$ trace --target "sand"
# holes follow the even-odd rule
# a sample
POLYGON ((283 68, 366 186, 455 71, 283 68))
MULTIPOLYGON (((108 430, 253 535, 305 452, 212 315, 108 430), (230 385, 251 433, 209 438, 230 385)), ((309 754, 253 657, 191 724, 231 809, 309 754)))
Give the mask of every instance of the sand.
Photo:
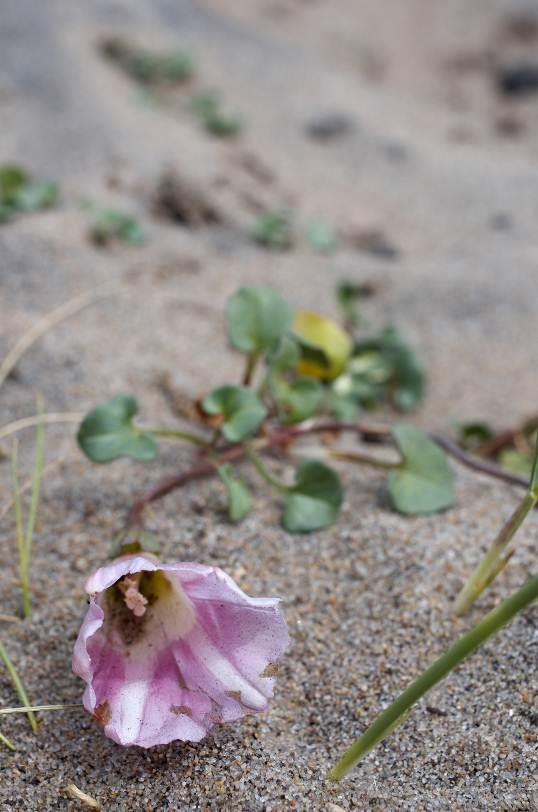
MULTIPOLYGON (((530 46, 515 40, 506 17, 525 5, 511 2, 339 2, 191 2, 175 0, 94 2, 3 0, 0 24, 0 163, 17 160, 62 184, 61 205, 0 228, 0 357, 38 316, 81 291, 112 283, 115 293, 51 332, 25 357, 0 393, 0 423, 33 413, 39 391, 49 411, 82 411, 119 391, 136 392, 144 419, 169 425, 175 418, 157 380, 167 369, 175 386, 195 395, 240 375, 241 360, 225 346, 222 313, 227 296, 240 284, 271 284, 298 306, 336 314, 332 290, 340 278, 375 284, 376 294, 362 309, 371 330, 394 320, 425 357, 429 374, 428 398, 413 420, 426 429, 448 431, 452 420, 482 418, 507 427, 536 411, 536 233, 538 101, 500 99, 492 80, 495 64, 530 46), (105 33, 117 33, 155 47, 186 46, 195 57, 197 88, 214 87, 248 123, 237 144, 208 137, 186 109, 187 89, 155 106, 98 55, 95 42, 105 33), (259 207, 291 205, 301 222, 317 218, 347 233, 378 228, 398 250, 392 259, 349 248, 322 257, 302 242, 290 253, 270 253, 252 244, 245 233, 259 207), (154 215, 151 202, 160 175, 167 166, 182 174, 222 212, 221 224, 186 229, 154 215), (148 226, 145 246, 97 249, 87 241, 88 214, 79 207, 83 197, 133 211, 148 226), (346 124, 334 138, 314 139, 307 128, 338 115, 346 124)), ((17 742, 16 754, 0 749, 0 810, 84 809, 64 792, 71 781, 110 810, 433 810, 530 810, 536 808, 536 609, 528 610, 427 697, 407 722, 338 786, 324 779, 340 753, 416 674, 473 622, 526 579, 535 560, 536 516, 526 523, 510 566, 465 620, 453 618, 450 606, 464 578, 519 497, 516 489, 457 468, 457 505, 445 514, 412 520, 389 512, 379 473, 342 466, 347 501, 333 529, 293 538, 278 527, 278 502, 248 470, 257 509, 237 528, 223 520, 221 486, 212 479, 174 493, 148 511, 145 523, 161 538, 164 557, 221 565, 251 595, 280 595, 293 638, 269 712, 212 731, 200 745, 175 743, 148 751, 114 745, 86 713, 76 710, 42 716, 37 737, 22 716, 2 722, 2 730, 17 742)), ((97 469, 76 451, 71 426, 47 430, 47 462, 62 460, 46 475, 32 566, 34 612, 30 621, 1 624, 1 634, 35 702, 80 702, 83 684, 70 672, 71 650, 85 606, 82 584, 89 571, 102 562, 132 500, 161 476, 189 466, 190 451, 164 444, 158 461, 144 466, 127 461, 97 469)), ((2 521, 1 613, 18 614, 13 522, 2 521)), ((0 670, 0 706, 17 702, 7 676, 0 670)), ((34 437, 20 433, 22 465, 29 471, 34 437)), ((9 496, 9 470, 0 466, 0 505, 9 496)))

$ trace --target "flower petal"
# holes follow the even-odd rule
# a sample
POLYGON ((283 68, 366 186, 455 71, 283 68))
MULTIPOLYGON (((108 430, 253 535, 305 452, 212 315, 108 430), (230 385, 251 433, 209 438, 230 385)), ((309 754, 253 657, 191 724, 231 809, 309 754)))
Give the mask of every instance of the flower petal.
POLYGON ((244 715, 265 709, 272 694, 274 682, 271 667, 289 646, 287 629, 276 599, 248 597, 222 570, 193 563, 162 564, 150 555, 127 555, 100 569, 89 578, 86 587, 93 597, 75 646, 73 669, 87 682, 84 705, 104 725, 106 734, 119 743, 148 747, 177 739, 199 741, 216 722, 237 719, 244 715), (119 608, 108 600, 106 591, 125 575, 153 571, 148 581, 156 587, 142 616, 131 615, 120 599, 119 608), (127 614, 128 629, 118 625, 127 614))

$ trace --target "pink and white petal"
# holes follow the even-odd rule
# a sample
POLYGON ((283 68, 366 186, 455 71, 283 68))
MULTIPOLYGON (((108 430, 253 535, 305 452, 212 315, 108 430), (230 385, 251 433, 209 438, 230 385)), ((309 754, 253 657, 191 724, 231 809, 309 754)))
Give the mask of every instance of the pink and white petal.
POLYGON ((208 697, 198 692, 191 692, 184 688, 178 668, 170 648, 161 652, 151 666, 152 674, 144 674, 144 667, 134 663, 127 673, 128 681, 125 691, 119 698, 119 704, 123 706, 123 715, 116 729, 124 744, 136 744, 143 747, 149 747, 179 739, 185 741, 198 741, 205 736, 210 726, 205 720, 211 709, 211 703, 208 697))
POLYGON ((278 601, 274 599, 253 599, 243 593, 232 580, 218 569, 205 576, 204 583, 182 581, 182 587, 194 605, 196 622, 189 634, 175 644, 174 653, 188 687, 206 692, 222 710, 224 720, 236 719, 248 712, 264 710, 273 692, 274 677, 264 675, 267 668, 275 663, 289 647, 289 639, 286 623, 277 606, 278 601))
POLYGON ((88 709, 92 710, 95 705, 95 698, 92 687, 92 683, 95 667, 88 650, 88 643, 103 625, 104 613, 101 607, 92 600, 85 616, 74 647, 72 662, 73 671, 87 683, 88 700, 94 706, 88 709))
POLYGON ((87 582, 87 589, 100 602, 100 594, 125 575, 143 571, 164 571, 175 590, 158 599, 148 611, 144 635, 131 646, 110 632, 103 610, 93 598, 75 647, 73 668, 87 683, 83 704, 104 725, 106 734, 121 744, 148 747, 177 739, 199 741, 213 724, 264 709, 272 693, 274 679, 265 672, 289 646, 286 624, 277 607, 277 599, 251 599, 221 570, 197 564, 183 563, 163 565, 151 556, 130 554, 95 572, 87 582))
POLYGON ((91 595, 96 595, 104 591, 115 583, 124 576, 129 574, 133 574, 144 571, 156 571, 163 568, 159 561, 153 555, 140 553, 122 556, 95 571, 87 580, 85 586, 86 592, 91 595))

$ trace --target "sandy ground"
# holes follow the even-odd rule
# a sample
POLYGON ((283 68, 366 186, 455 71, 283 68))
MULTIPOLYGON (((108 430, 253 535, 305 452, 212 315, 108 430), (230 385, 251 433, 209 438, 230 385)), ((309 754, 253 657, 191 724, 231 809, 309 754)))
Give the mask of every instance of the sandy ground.
MULTIPOLYGON (((42 393, 48 411, 83 410, 120 390, 135 391, 150 422, 174 419, 156 381, 161 370, 170 370, 174 383, 195 395, 240 373, 240 360, 225 347, 221 314, 227 296, 241 283, 273 285, 301 307, 334 312, 333 288, 340 278, 374 282, 378 293, 364 308, 372 330, 393 319, 419 349, 429 365, 429 396, 415 420, 426 428, 446 430, 452 419, 486 418, 504 427, 536 411, 538 99, 502 100, 492 81, 497 65, 537 46, 532 34, 521 37, 510 20, 523 8, 538 16, 536 2, 439 0, 199 2, 176 0, 96 2, 3 0, 0 16, 0 162, 17 161, 62 184, 61 205, 0 228, 0 356, 37 316, 79 292, 113 282, 117 293, 52 332, 26 356, 0 396, 0 422, 33 413, 36 393, 42 393), (207 137, 185 109, 186 91, 156 107, 98 55, 95 42, 104 33, 119 33, 151 47, 186 46, 195 56, 197 87, 215 87, 248 124, 244 135, 234 144, 207 137), (303 244, 287 254, 272 254, 254 246, 245 235, 258 207, 292 205, 301 223, 314 216, 342 231, 379 228, 399 250, 391 260, 348 248, 325 258, 303 244), (163 168, 172 166, 201 190, 224 215, 218 226, 185 229, 154 216, 150 201, 163 168), (142 248, 96 249, 86 239, 87 216, 78 203, 84 196, 134 212, 146 223, 150 239, 142 248), (309 124, 337 114, 347 119, 346 131, 324 142, 308 136, 309 124)), ((278 506, 253 479, 257 510, 237 529, 221 520, 221 487, 212 480, 171 495, 148 514, 148 526, 160 535, 167 558, 203 561, 223 567, 252 595, 281 595, 294 640, 268 714, 215 730, 200 744, 123 750, 104 737, 92 719, 78 711, 43 716, 37 738, 20 717, 1 725, 18 743, 15 755, 0 749, 0 809, 53 810, 82 808, 62 790, 70 780, 99 800, 105 810, 447 810, 530 810, 536 808, 536 610, 529 610, 433 693, 402 729, 385 742, 340 786, 329 785, 323 777, 344 747, 442 648, 530 573, 538 520, 529 520, 509 568, 466 621, 451 618, 450 604, 470 567, 518 499, 513 489, 458 469, 457 505, 445 515, 409 520, 387 511, 380 477, 367 471, 342 469, 348 496, 338 525, 324 532, 291 538, 277 527, 278 506)), ((1 632, 35 702, 78 702, 83 686, 70 672, 70 652, 85 604, 81 586, 89 569, 101 563, 133 497, 163 474, 188 465, 188 453, 169 446, 150 466, 124 462, 96 470, 77 453, 69 428, 51 428, 47 435, 47 460, 64 459, 46 478, 33 562, 35 615, 25 623, 2 624, 1 632)), ((1 612, 17 613, 12 522, 2 525, 1 612)), ((15 697, 4 673, 0 673, 0 705, 13 704, 15 697)), ((9 497, 9 471, 0 467, 1 504, 9 497)), ((32 434, 21 435, 22 461, 29 462, 32 434)))

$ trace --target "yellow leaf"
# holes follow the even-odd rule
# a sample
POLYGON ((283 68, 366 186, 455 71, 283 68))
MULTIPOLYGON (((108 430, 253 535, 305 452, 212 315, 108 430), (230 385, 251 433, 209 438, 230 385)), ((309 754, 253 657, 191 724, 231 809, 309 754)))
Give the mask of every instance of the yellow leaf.
POLYGON ((292 329, 302 345, 302 357, 298 366, 298 373, 305 375, 327 380, 334 379, 342 372, 352 351, 353 343, 351 337, 334 321, 318 314, 305 311, 298 311, 295 317, 292 329))

